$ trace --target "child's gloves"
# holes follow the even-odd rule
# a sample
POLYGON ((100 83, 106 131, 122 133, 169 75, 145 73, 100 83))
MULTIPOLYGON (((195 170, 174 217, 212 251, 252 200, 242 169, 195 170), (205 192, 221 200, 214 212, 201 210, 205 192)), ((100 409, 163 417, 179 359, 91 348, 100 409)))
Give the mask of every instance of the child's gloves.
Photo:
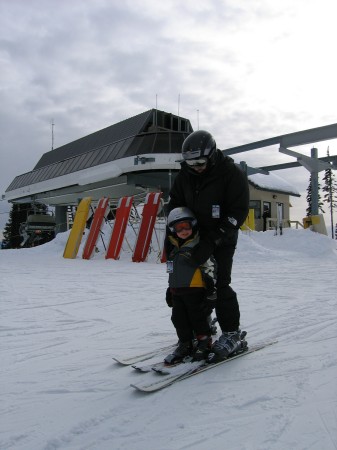
POLYGON ((169 307, 172 308, 173 305, 172 300, 172 294, 169 287, 168 287, 166 291, 166 302, 169 307))

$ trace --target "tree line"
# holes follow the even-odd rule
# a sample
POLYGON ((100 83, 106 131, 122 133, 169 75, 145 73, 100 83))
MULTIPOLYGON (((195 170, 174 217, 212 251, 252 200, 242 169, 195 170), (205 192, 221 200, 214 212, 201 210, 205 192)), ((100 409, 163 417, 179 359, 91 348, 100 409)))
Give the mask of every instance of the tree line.
MULTIPOLYGON (((334 211, 337 207, 337 184, 334 171, 331 169, 326 169, 323 176, 322 180, 324 184, 322 188, 319 182, 318 203, 318 207, 320 212, 324 214, 326 212, 323 208, 326 202, 330 215, 332 239, 334 239, 334 233, 337 240, 337 222, 334 229, 334 211), (321 190, 323 193, 323 198, 322 200, 321 190)), ((306 197, 308 205, 306 212, 307 216, 312 216, 312 180, 310 175, 309 184, 307 190, 307 197, 306 197)), ((327 151, 327 156, 329 156, 329 147, 327 151)))

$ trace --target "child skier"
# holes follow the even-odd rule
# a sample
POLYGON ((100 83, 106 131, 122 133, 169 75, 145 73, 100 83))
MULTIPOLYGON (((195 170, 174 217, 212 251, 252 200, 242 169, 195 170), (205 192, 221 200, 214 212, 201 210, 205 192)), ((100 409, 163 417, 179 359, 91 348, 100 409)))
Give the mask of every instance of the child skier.
POLYGON ((197 245, 199 240, 197 221, 193 213, 187 207, 180 207, 172 210, 168 217, 168 230, 165 242, 165 249, 167 257, 167 271, 169 275, 169 286, 166 296, 167 303, 172 309, 171 319, 179 339, 178 347, 164 359, 167 364, 174 364, 181 361, 188 356, 192 356, 194 361, 205 359, 210 351, 212 342, 209 318, 216 299, 215 284, 212 275, 214 275, 214 264, 209 260, 200 268, 191 258, 191 249, 197 245), (196 338, 196 346, 192 345, 196 338))

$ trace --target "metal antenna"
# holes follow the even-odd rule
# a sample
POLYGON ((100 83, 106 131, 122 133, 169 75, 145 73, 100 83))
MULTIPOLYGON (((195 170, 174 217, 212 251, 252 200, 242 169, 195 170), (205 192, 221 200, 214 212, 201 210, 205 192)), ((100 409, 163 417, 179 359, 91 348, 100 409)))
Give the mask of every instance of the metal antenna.
POLYGON ((155 119, 156 124, 155 122, 156 127, 157 125, 157 110, 158 112, 157 103, 157 93, 156 96, 156 106, 155 110, 156 108, 155 119))
POLYGON ((199 131, 199 109, 197 109, 197 128, 199 131))
POLYGON ((51 148, 53 151, 54 145, 54 125, 55 125, 54 123, 54 119, 51 120, 52 137, 52 144, 51 148))
POLYGON ((180 94, 178 94, 178 118, 180 115, 180 94))

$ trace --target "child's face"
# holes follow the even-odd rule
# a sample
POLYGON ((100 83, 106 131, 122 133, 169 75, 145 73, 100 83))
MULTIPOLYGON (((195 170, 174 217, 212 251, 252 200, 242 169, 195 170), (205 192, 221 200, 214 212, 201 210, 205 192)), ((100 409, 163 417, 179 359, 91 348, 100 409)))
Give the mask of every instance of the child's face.
POLYGON ((192 235, 192 229, 188 230, 185 229, 181 231, 176 233, 178 237, 182 239, 186 239, 192 235))
POLYGON ((186 239, 191 236, 193 232, 191 224, 188 222, 183 222, 176 224, 175 230, 177 235, 180 239, 186 239))

